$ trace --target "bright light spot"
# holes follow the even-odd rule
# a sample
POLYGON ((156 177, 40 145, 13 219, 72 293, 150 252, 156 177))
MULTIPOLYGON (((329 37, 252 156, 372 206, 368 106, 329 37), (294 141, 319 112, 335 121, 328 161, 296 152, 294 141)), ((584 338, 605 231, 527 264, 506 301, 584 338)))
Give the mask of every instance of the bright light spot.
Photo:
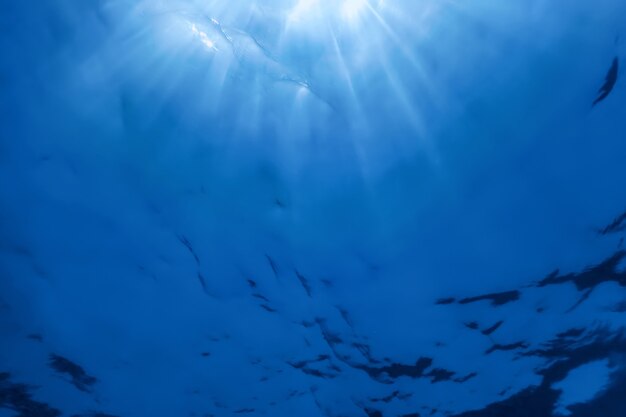
POLYGON ((363 10, 366 4, 366 0, 345 0, 341 7, 341 15, 343 19, 349 22, 355 22, 363 10))
POLYGON ((206 47, 215 51, 218 51, 217 47, 216 47, 214 42, 210 39, 206 33, 198 29, 196 25, 195 24, 191 24, 191 30, 200 40, 206 47))
POLYGON ((292 8, 288 11, 287 20, 288 24, 297 24, 301 26, 305 24, 313 24, 314 26, 320 23, 320 19, 330 21, 338 21, 353 25, 357 24, 361 19, 365 11, 370 7, 369 0, 298 0, 292 8))
POLYGON ((312 13, 315 6, 317 6, 320 0, 299 0, 295 6, 291 10, 288 15, 288 22, 293 23, 301 20, 312 13))

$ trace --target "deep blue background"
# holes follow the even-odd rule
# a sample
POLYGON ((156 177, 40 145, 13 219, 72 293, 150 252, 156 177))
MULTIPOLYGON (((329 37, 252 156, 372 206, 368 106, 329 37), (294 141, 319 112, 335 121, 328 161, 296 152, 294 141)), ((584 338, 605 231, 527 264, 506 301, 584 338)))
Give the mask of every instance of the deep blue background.
POLYGON ((626 245, 626 91, 621 73, 607 98, 592 107, 614 58, 623 64, 626 30, 626 1, 608 0, 554 2, 543 0, 274 0, 270 1, 0 0, 0 416, 42 417, 237 416, 458 416, 473 417, 626 416, 626 245))

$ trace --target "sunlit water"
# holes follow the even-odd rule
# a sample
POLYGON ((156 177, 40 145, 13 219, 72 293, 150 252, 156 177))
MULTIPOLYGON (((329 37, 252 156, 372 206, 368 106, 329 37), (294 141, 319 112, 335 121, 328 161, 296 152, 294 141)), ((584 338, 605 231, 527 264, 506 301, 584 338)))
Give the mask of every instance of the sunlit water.
POLYGON ((0 4, 0 417, 278 416, 379 417, 453 416, 474 417, 625 416, 625 393, 626 232, 626 92, 621 74, 626 26, 626 3, 614 0, 556 2, 544 0, 301 0, 241 1, 39 0, 0 4))

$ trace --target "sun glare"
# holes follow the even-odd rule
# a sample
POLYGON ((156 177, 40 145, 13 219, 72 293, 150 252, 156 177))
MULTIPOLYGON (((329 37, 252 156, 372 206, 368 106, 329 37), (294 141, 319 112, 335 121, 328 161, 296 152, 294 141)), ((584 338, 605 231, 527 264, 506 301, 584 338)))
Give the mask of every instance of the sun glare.
POLYGON ((215 45, 214 41, 211 40, 206 33, 198 29, 199 28, 195 25, 197 24, 192 23, 190 27, 192 32, 206 47, 215 51, 219 51, 215 45))
POLYGON ((364 10, 366 4, 366 0, 345 0, 341 6, 341 16, 343 20, 349 23, 353 23, 356 22, 364 10))
POLYGON ((318 18, 322 15, 325 19, 331 19, 337 16, 341 22, 347 23, 353 25, 359 21, 368 4, 368 0, 344 0, 340 1, 320 0, 298 0, 295 5, 288 13, 288 21, 291 23, 301 22, 309 20, 314 20, 318 18))
POLYGON ((309 129, 321 135, 332 122, 347 132, 355 132, 355 147, 377 146, 376 135, 370 134, 382 125, 381 118, 388 114, 395 118, 395 129, 404 132, 394 145, 419 147, 432 156, 437 152, 431 141, 432 119, 425 114, 430 102, 443 100, 433 86, 430 69, 422 58, 420 42, 435 20, 433 16, 441 6, 438 0, 269 0, 264 6, 247 4, 232 8, 227 0, 213 0, 212 6, 204 8, 189 7, 166 14, 159 10, 158 40, 165 50, 171 53, 171 61, 162 60, 161 73, 173 74, 174 62, 188 58, 191 65, 181 66, 173 85, 180 80, 181 84, 194 80, 197 87, 197 113, 221 117, 229 127, 232 120, 247 120, 251 114, 258 122, 246 124, 245 135, 254 136, 269 129, 282 129, 284 119, 290 119, 299 132, 309 129))

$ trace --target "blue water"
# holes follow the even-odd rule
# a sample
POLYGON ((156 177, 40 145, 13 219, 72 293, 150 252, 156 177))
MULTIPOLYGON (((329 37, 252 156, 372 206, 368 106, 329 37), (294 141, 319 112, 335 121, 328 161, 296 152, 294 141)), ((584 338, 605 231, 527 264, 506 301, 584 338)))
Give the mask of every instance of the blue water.
POLYGON ((626 89, 622 76, 626 47, 626 2, 615 0, 334 0, 90 0, 0 1, 0 417, 207 417, 250 416, 401 417, 434 416, 481 417, 625 417, 626 411, 626 89))

